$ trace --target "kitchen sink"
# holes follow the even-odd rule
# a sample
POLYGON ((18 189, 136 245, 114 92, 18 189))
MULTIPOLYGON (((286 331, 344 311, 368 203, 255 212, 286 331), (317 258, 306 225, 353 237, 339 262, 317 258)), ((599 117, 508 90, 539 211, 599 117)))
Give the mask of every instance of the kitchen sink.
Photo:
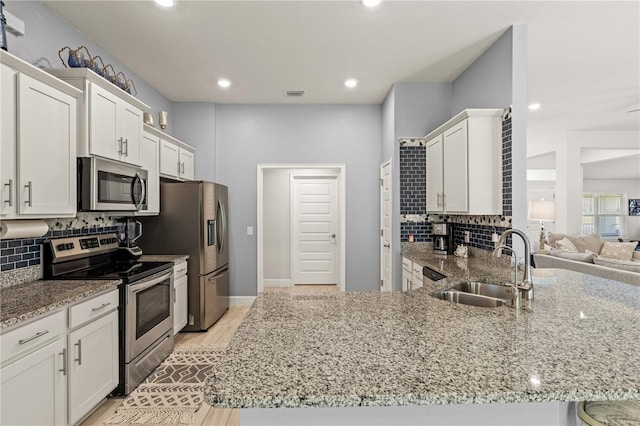
POLYGON ((442 300, 447 300, 451 302, 480 307, 487 307, 492 308, 510 304, 510 300, 465 292, 452 289, 434 293, 431 295, 442 300))
POLYGON ((461 292, 497 298, 510 300, 513 299, 513 287, 510 287, 502 285, 468 281, 464 281, 454 286, 449 290, 457 290, 461 292))

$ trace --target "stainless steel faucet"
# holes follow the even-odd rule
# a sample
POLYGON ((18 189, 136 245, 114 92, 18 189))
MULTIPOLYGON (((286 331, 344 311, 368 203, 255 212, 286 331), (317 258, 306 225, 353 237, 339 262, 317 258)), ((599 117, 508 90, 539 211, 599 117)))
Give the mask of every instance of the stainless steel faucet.
MULTIPOLYGON (((508 229, 500 235, 493 253, 496 257, 500 258, 502 249, 507 248, 512 251, 514 250, 504 244, 508 236, 515 234, 519 235, 523 241, 524 245, 524 271, 522 281, 521 283, 517 283, 517 277, 514 284, 516 295, 516 304, 519 305, 519 289, 523 290, 526 299, 532 300, 534 296, 534 292, 531 269, 531 249, 530 242, 525 233, 517 229, 508 229)), ((516 259, 516 278, 517 276, 517 257, 516 259)))

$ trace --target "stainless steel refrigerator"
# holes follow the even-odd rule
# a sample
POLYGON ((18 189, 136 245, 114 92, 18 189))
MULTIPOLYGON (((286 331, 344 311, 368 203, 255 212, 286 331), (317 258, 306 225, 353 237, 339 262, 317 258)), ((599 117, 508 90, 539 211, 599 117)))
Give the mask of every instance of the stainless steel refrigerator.
POLYGON ((227 206, 228 190, 226 186, 204 181, 192 181, 177 183, 161 182, 160 193, 160 216, 141 218, 143 225, 143 235, 137 242, 146 254, 188 254, 188 323, 183 331, 197 331, 206 330, 221 317, 228 308, 229 300, 229 242, 227 222, 228 216, 227 206))

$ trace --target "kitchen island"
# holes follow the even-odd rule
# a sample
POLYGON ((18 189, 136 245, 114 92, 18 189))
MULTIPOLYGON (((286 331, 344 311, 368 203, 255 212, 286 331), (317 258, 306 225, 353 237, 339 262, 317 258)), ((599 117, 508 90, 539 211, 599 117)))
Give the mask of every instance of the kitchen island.
POLYGON ((617 400, 640 399, 640 288, 570 271, 546 269, 534 271, 535 300, 526 303, 522 312, 509 307, 484 308, 455 304, 432 297, 431 292, 453 284, 453 280, 405 293, 264 293, 258 297, 205 388, 205 398, 211 406, 241 408, 241 422, 293 424, 285 421, 288 417, 297 422, 330 424, 338 419, 350 423, 384 424, 391 421, 404 424, 443 424, 444 419, 463 413, 452 423, 485 424, 572 424, 572 402, 583 400, 617 400))

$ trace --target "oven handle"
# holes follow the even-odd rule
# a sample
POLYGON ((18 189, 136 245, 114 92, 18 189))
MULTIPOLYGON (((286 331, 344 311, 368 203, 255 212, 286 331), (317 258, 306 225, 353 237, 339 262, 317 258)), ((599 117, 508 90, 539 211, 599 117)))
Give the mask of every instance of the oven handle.
POLYGON ((129 293, 136 293, 143 290, 153 286, 171 277, 173 273, 171 269, 167 272, 164 272, 160 275, 153 276, 148 280, 144 280, 143 282, 129 286, 129 293))

